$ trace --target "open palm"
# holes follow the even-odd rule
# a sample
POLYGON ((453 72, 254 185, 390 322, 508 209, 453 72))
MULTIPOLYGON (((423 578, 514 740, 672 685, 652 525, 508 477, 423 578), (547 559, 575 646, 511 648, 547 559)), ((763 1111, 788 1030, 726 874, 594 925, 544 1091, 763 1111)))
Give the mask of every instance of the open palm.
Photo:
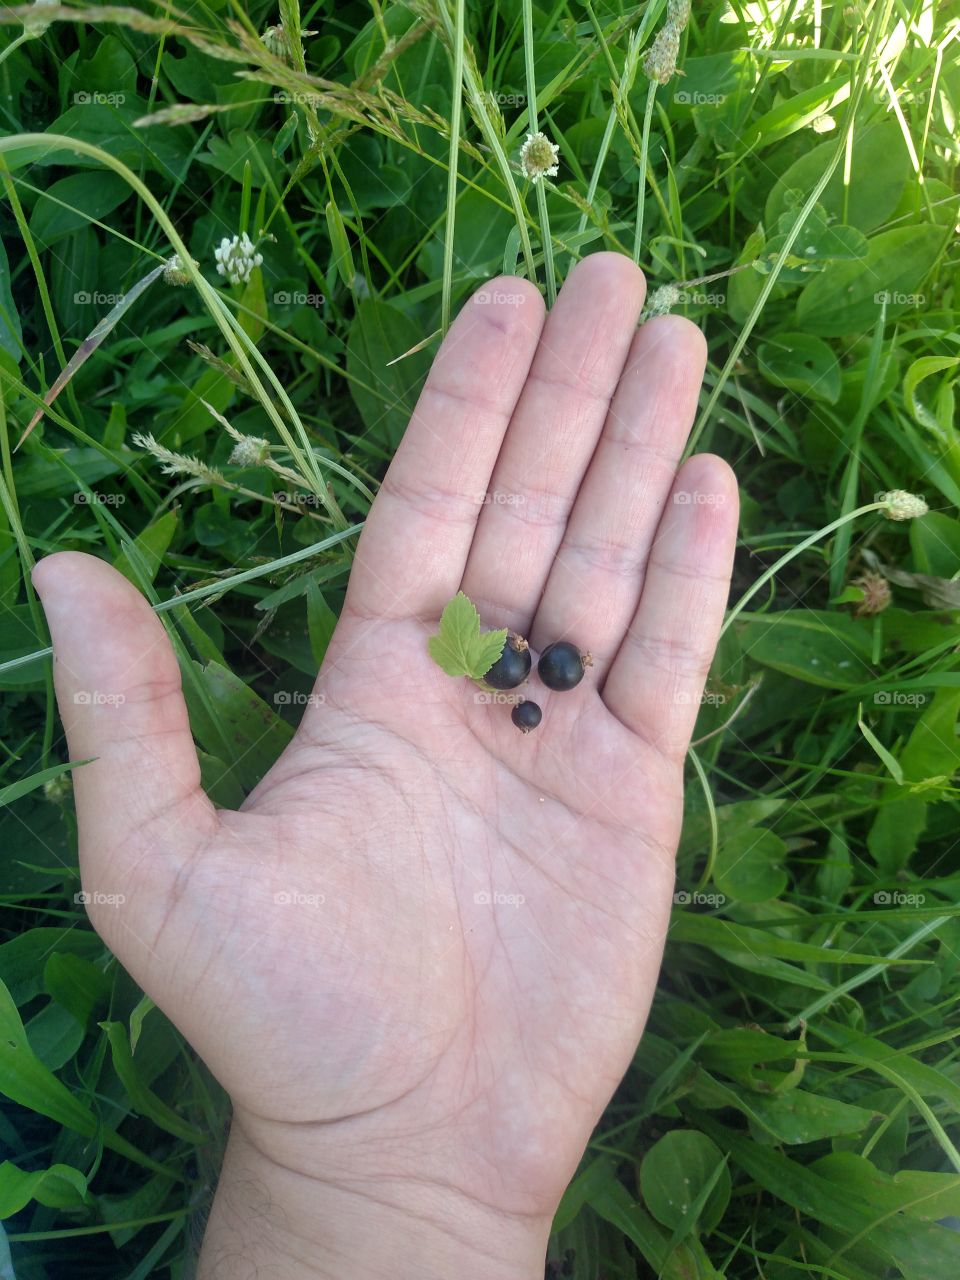
POLYGON ((83 879, 94 924, 136 979, 183 1031, 233 1098, 236 1124, 270 1160, 313 1177, 416 1174, 503 1213, 549 1215, 637 1045, 657 977, 671 900, 684 756, 726 598, 736 523, 736 487, 729 467, 704 454, 677 468, 703 376, 704 339, 689 321, 661 316, 637 328, 644 279, 626 259, 603 252, 577 266, 547 319, 535 288, 517 278, 496 279, 465 305, 444 343, 361 537, 343 613, 295 740, 237 813, 215 809, 202 792, 175 659, 160 622, 130 584, 97 559, 66 552, 43 561, 34 575, 54 633, 57 690, 73 759, 97 758, 75 772, 83 879), (595 659, 575 691, 551 693, 532 675, 527 694, 544 708, 541 727, 525 736, 469 682, 445 677, 426 652, 442 607, 461 587, 478 606, 484 626, 517 629, 537 652, 554 639, 570 638, 595 659), (78 690, 109 691, 122 697, 76 704, 78 690))

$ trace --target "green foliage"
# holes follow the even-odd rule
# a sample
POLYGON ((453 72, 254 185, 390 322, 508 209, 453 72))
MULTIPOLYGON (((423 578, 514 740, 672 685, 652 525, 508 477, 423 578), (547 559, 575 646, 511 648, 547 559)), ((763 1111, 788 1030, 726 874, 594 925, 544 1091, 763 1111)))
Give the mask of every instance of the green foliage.
MULTIPOLYGON (((7 15, 0 55, 0 717, 0 1146, 0 1271, 26 1279, 82 1274, 184 1278, 218 1164, 225 1106, 219 1091, 85 922, 69 770, 55 716, 42 615, 28 585, 29 557, 68 547, 105 557, 160 604, 178 653, 205 785, 219 805, 238 807, 288 741, 341 609, 357 529, 413 408, 445 318, 479 282, 505 269, 545 278, 598 248, 633 251, 642 154, 647 163, 640 259, 652 286, 678 285, 680 312, 704 329, 710 351, 696 444, 729 457, 742 480, 743 518, 734 599, 803 538, 890 488, 924 493, 932 512, 907 526, 865 516, 790 560, 725 633, 694 734, 706 789, 690 770, 666 965, 645 1038, 560 1207, 550 1248, 550 1272, 579 1279, 953 1279, 957 1272, 957 1159, 960 864, 956 855, 960 481, 956 270, 958 62, 944 5, 695 5, 674 76, 649 99, 646 75, 624 76, 633 35, 643 58, 665 6, 561 3, 532 11, 538 125, 561 146, 560 172, 535 200, 516 175, 529 89, 521 3, 468 4, 458 174, 448 206, 452 67, 448 6, 321 1, 302 9, 303 59, 285 67, 260 54, 252 36, 278 20, 276 5, 212 2, 157 34, 162 6, 110 8, 110 22, 35 20, 29 40, 7 15), (214 248, 246 230, 264 258, 244 285, 216 275, 214 248), (144 280, 171 257, 177 234, 208 287, 144 280), (77 351, 87 356, 17 452, 13 447, 77 351), (894 602, 874 613, 865 573, 883 574, 894 602), (235 452, 238 434, 268 442, 265 454, 235 452), (58 134, 99 153, 36 140, 58 134), (116 327, 82 346, 111 313, 116 327)), ((430 649, 450 674, 481 677, 505 642, 458 596, 430 649)))
POLYGON ((428 639, 429 652, 434 661, 450 676, 465 676, 479 681, 502 655, 507 637, 507 628, 485 632, 480 631, 480 619, 477 609, 463 592, 459 592, 446 606, 441 615, 438 633, 428 639))

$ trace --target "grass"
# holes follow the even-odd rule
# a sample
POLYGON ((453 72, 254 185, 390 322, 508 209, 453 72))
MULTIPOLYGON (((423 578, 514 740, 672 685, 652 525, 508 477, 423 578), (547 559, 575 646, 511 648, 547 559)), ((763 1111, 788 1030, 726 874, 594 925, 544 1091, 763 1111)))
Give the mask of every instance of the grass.
POLYGON ((104 950, 77 901, 76 824, 30 563, 56 548, 89 550, 121 565, 165 618, 188 674, 207 786, 221 805, 240 803, 289 731, 227 742, 205 710, 215 694, 292 724, 291 690, 307 691, 343 597, 357 530, 412 407, 439 336, 470 289, 502 269, 527 274, 550 296, 577 258, 605 247, 637 257, 660 301, 703 327, 711 352, 693 441, 735 464, 745 498, 733 599, 691 751, 675 910, 663 978, 638 1058, 604 1117, 556 1219, 549 1272, 586 1280, 657 1276, 949 1280, 957 1273, 960 1176, 958 762, 960 571, 956 197, 960 71, 957 18, 919 2, 697 4, 680 40, 679 73, 655 86, 642 67, 668 6, 518 0, 280 5, 291 44, 263 43, 277 9, 212 0, 200 7, 68 8, 4 16, 0 41, 0 906, 0 1220, 0 1275, 36 1276, 186 1277, 218 1167, 224 1098, 174 1030, 104 950), (213 248, 246 229, 265 260, 243 286, 215 274, 213 248), (525 136, 540 129, 560 147, 560 175, 530 187, 516 163, 525 136), (924 495, 930 514, 903 524, 884 519, 876 495, 897 488, 924 495), (5 1047, 25 1035, 33 1054, 26 1084, 5 1047), (267 440, 267 450, 238 464, 235 433, 267 440), (147 277, 177 251, 185 283, 147 277), (16 450, 65 366, 72 375, 16 450))

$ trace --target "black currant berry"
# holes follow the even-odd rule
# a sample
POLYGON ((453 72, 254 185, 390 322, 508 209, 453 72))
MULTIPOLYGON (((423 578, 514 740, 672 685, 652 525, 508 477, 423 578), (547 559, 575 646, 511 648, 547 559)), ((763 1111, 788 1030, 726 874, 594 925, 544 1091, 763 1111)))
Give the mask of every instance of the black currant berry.
POLYGON ((547 646, 541 654, 538 665, 538 673, 543 683, 549 688, 555 691, 564 691, 572 689, 582 681, 585 667, 593 664, 589 654, 583 656, 576 645, 568 641, 558 641, 547 646))
POLYGON ((531 655, 526 641, 521 637, 510 634, 506 640, 502 654, 483 677, 483 682, 493 689, 503 690, 515 688, 526 680, 530 672, 532 664, 531 655))
POLYGON ((523 733, 527 733, 534 729, 540 724, 542 717, 542 711, 539 705, 529 700, 525 700, 515 705, 511 713, 511 718, 513 722, 523 733))

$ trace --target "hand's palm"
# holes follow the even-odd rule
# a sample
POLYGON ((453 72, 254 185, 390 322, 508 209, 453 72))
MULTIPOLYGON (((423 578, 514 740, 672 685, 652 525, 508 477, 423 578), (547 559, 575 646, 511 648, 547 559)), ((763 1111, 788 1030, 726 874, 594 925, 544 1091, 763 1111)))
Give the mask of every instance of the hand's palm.
MULTIPOLYGON (((151 698, 171 680, 172 654, 149 641, 160 624, 101 566, 87 565, 103 603, 111 593, 134 615, 113 639, 130 674, 129 735, 146 754, 139 764, 167 782, 156 794, 129 769, 96 780, 92 765, 76 774, 86 885, 125 891, 130 906, 95 913, 95 921, 136 977, 182 1028, 231 1094, 245 1129, 278 1160, 299 1161, 297 1133, 322 1120, 430 1152, 434 1175, 499 1208, 538 1212, 557 1199, 597 1115, 626 1067, 646 1016, 666 927, 679 822, 681 762, 724 599, 736 504, 729 474, 715 460, 695 459, 676 488, 710 495, 709 500, 666 506, 700 378, 699 338, 689 325, 667 320, 633 333, 641 285, 627 264, 603 254, 577 273, 540 335, 536 299, 461 316, 440 356, 362 539, 344 613, 296 739, 238 813, 214 812, 200 792, 178 693, 151 698), (448 679, 428 658, 426 641, 442 606, 460 585, 478 602, 485 624, 521 629, 537 648, 564 634, 594 652, 595 664, 575 691, 552 694, 532 678, 529 693, 545 710, 540 729, 521 736, 504 706, 481 701, 469 681, 448 679), (512 501, 476 502, 485 491, 512 501)), ((110 735, 70 707, 72 756, 109 754, 110 735)), ((58 677, 59 695, 103 678, 73 653, 58 677)))

